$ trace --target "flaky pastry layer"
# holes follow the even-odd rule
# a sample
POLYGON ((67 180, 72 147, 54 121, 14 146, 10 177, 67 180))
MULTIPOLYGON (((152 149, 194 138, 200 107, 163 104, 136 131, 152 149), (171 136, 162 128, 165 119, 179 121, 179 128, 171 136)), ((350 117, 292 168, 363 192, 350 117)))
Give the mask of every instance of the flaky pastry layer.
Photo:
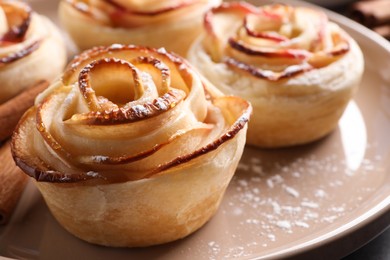
POLYGON ((257 7, 244 3, 226 3, 206 13, 204 34, 192 46, 188 56, 191 63, 207 78, 224 93, 240 96, 250 101, 255 111, 249 126, 247 143, 262 147, 278 147, 302 144, 316 140, 326 135, 335 128, 346 106, 356 91, 363 73, 364 63, 362 52, 355 41, 337 25, 329 21, 324 13, 309 8, 280 5, 257 7))
POLYGON ((65 45, 58 30, 49 19, 34 12, 29 6, 22 2, 12 1, 0 1, 0 79, 1 83, 0 94, 0 104, 12 98, 27 88, 32 86, 42 80, 51 81, 60 75, 66 63, 66 52, 65 45))
POLYGON ((181 55, 185 55, 192 41, 201 33, 203 14, 210 8, 219 4, 221 0, 192 0, 172 1, 168 0, 158 1, 136 1, 102 0, 95 1, 63 0, 60 4, 59 11, 60 19, 65 28, 73 39, 78 47, 83 50, 96 46, 103 45, 109 45, 115 43, 128 44, 132 44, 157 48, 164 47, 169 51, 173 51, 181 55))
POLYGON ((109 246, 133 247, 164 243, 184 237, 201 227, 215 212, 241 157, 245 143, 247 124, 251 111, 250 103, 240 98, 224 95, 198 74, 186 61, 162 49, 157 50, 142 47, 117 45, 99 47, 82 53, 70 63, 62 78, 37 97, 35 105, 22 118, 13 136, 12 149, 15 161, 28 175, 32 176, 56 219, 71 233, 89 242, 109 246))

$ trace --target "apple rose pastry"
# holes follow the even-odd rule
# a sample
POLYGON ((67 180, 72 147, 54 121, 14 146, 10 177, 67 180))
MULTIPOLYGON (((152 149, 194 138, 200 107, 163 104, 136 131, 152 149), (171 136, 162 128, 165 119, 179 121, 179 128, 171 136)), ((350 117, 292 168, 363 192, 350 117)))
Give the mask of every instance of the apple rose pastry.
POLYGON ((1 83, 0 92, 0 104, 14 97, 24 90, 42 80, 51 81, 60 74, 66 63, 66 54, 65 45, 57 28, 46 18, 32 11, 28 5, 22 2, 14 1, 0 1, 0 79, 1 83))
POLYGON ((330 133, 336 126, 347 104, 356 90, 361 79, 364 65, 362 53, 356 42, 337 25, 329 21, 325 13, 304 7, 294 7, 286 5, 272 5, 257 7, 244 3, 226 3, 209 11, 205 16, 205 33, 194 43, 189 52, 189 59, 202 73, 207 78, 223 92, 243 97, 251 102, 254 110, 247 135, 248 143, 262 147, 278 147, 302 144, 316 140, 330 133))
POLYGON ((13 136, 12 151, 17 165, 36 180, 36 184, 56 219, 69 231, 78 237, 89 242, 108 246, 131 247, 164 243, 184 237, 202 226, 215 213, 242 154, 246 136, 246 126, 251 110, 250 103, 237 97, 225 96, 197 74, 184 60, 162 49, 158 50, 132 46, 113 45, 109 47, 99 47, 85 52, 71 62, 60 81, 54 83, 36 99, 36 105, 24 114, 13 136))
POLYGON ((220 4, 222 0, 149 0, 145 1, 131 0, 63 0, 60 4, 59 11, 60 19, 62 23, 79 48, 86 49, 96 46, 114 44, 114 43, 131 44, 153 47, 157 48, 162 47, 182 55, 186 55, 188 48, 195 39, 202 31, 202 19, 205 12, 212 7, 220 4))

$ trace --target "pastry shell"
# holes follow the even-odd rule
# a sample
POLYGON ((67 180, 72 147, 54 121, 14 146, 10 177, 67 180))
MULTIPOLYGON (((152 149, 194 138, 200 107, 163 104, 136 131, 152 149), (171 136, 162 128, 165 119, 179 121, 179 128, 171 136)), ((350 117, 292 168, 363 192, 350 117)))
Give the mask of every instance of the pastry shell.
MULTIPOLYGON (((101 245, 117 247, 141 247, 169 242, 185 237, 203 226, 216 212, 241 157, 245 144, 247 125, 251 111, 250 103, 236 97, 223 95, 198 74, 183 60, 164 51, 132 46, 116 46, 102 47, 83 53, 69 65, 62 83, 57 82, 38 98, 35 106, 28 110, 19 122, 12 139, 12 152, 17 165, 27 174, 33 178, 51 212, 61 225, 72 234, 88 242, 101 245), (85 66, 84 61, 95 55, 114 55, 122 51, 129 52, 135 50, 152 56, 172 59, 180 74, 190 72, 194 89, 205 91, 208 101, 224 110, 222 117, 215 120, 228 124, 222 133, 200 147, 195 147, 190 153, 181 155, 168 162, 160 164, 151 172, 142 175, 135 172, 133 176, 128 170, 123 170, 104 168, 104 174, 93 168, 81 170, 77 168, 80 161, 72 165, 79 151, 69 157, 63 169, 59 171, 55 163, 50 165, 51 159, 41 157, 42 152, 37 147, 46 148, 55 158, 60 146, 50 144, 37 115, 45 102, 58 93, 57 86, 69 81, 73 74, 78 74, 78 66, 85 66)), ((122 126, 119 121, 114 123, 114 127, 122 126)), ((117 60, 105 60, 105 62, 120 62, 117 60)), ((119 132, 112 131, 111 138, 119 132)), ((145 124, 145 130, 151 124, 145 124)), ((180 108, 179 104, 172 109, 180 108)), ((111 120, 122 120, 116 117, 111 120)), ((87 120, 87 124, 94 124, 87 120)), ((64 104, 70 100, 59 103, 64 104)), ((118 55, 123 58, 124 54, 118 55)))
MULTIPOLYGON (((3 5, 7 6, 7 9, 15 9, 15 13, 22 12, 29 16, 27 22, 27 29, 22 40, 16 42, 5 46, 0 46, 0 78, 1 82, 0 95, 0 103, 3 103, 19 94, 25 89, 33 86, 42 80, 51 81, 60 75, 67 61, 65 44, 60 32, 56 26, 47 18, 32 11, 28 5, 22 2, 4 1, 3 5)), ((11 10, 9 16, 16 16, 19 14, 14 14, 11 10)))
MULTIPOLYGON (((265 148, 274 148, 305 144, 322 138, 334 130, 347 105, 353 97, 359 86, 364 68, 364 58, 358 44, 342 29, 327 19, 324 13, 309 8, 293 7, 286 5, 272 5, 258 8, 243 2, 226 3, 208 12, 205 18, 205 33, 194 42, 188 53, 188 60, 223 93, 239 96, 251 102, 254 112, 248 129, 247 144, 265 148), (302 17, 306 15, 315 25, 301 28, 302 32, 297 36, 284 37, 282 28, 286 25, 278 20, 274 27, 281 31, 270 32, 261 30, 262 23, 251 25, 249 21, 259 19, 254 15, 264 12, 270 16, 261 19, 271 19, 264 26, 271 26, 275 17, 282 19, 284 10, 291 13, 300 12, 296 16, 302 17), (311 36, 310 28, 317 30, 316 19, 321 26, 328 26, 322 31, 324 43, 318 44, 319 39, 317 35, 311 36), (233 15, 217 19, 219 12, 233 15), (306 46, 318 45, 318 50, 306 46), (305 42, 305 38, 313 37, 312 41, 305 42), (301 40, 303 48, 298 47, 301 40), (326 43, 330 46, 321 48, 326 43), (295 47, 284 47, 290 44, 295 47), (328 44, 333 41, 335 45, 328 44)), ((292 23, 291 28, 298 27, 292 23)))
MULTIPOLYGON (((59 18, 65 29, 69 34, 77 46, 82 50, 86 50, 95 46, 108 45, 116 43, 125 44, 131 44, 158 48, 163 47, 169 51, 177 52, 180 55, 185 56, 189 47, 195 38, 199 36, 202 31, 202 20, 204 12, 213 6, 220 4, 221 0, 199 1, 203 3, 199 7, 195 0, 194 9, 183 17, 178 15, 173 21, 169 20, 160 19, 160 21, 152 24, 139 24, 133 27, 113 26, 107 21, 104 22, 96 20, 93 15, 93 5, 89 6, 77 0, 67 1, 62 0, 59 6, 59 18)), ((158 19, 159 14, 148 15, 144 13, 142 19, 158 19)), ((178 3, 183 2, 184 5, 187 1, 177 1, 178 3)), ((192 4, 190 0, 188 3, 192 4)))

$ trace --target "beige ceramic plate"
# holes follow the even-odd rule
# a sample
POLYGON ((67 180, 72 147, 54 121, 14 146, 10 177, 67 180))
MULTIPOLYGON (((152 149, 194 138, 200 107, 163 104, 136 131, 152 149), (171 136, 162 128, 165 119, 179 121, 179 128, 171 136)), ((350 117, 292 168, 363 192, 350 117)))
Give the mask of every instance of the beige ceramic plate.
MULTIPOLYGON (((357 248, 390 225, 390 44, 366 29, 338 15, 330 14, 331 18, 343 26, 358 41, 364 52, 366 61, 366 69, 363 82, 355 100, 351 102, 341 120, 338 128, 328 137, 314 144, 292 149, 265 151, 249 147, 246 148, 238 170, 228 190, 218 213, 209 223, 196 233, 180 241, 164 245, 141 249, 120 249, 100 247, 88 244, 74 237, 61 228, 51 215, 34 186, 30 184, 24 194, 10 225, 0 228, 0 255, 15 258, 64 259, 180 259, 275 258, 299 256, 309 258, 314 255, 321 255, 327 258, 338 258, 357 248)), ((40 1, 32 1, 36 9, 54 17, 56 1, 40 1)))

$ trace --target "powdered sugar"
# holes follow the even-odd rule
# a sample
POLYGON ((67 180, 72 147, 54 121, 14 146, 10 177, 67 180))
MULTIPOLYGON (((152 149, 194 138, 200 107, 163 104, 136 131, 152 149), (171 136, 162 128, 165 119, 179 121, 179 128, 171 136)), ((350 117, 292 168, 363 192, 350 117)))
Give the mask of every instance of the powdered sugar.
POLYGON ((267 179, 266 182, 269 188, 274 188, 276 184, 277 185, 283 182, 284 181, 282 177, 281 176, 277 174, 278 175, 275 175, 267 179))
POLYGON ((67 96, 65 99, 63 103, 65 106, 69 106, 74 101, 75 97, 76 96, 74 91, 71 91, 67 96))
POLYGON ((295 189, 291 187, 284 185, 283 187, 286 192, 290 195, 297 198, 299 197, 299 192, 295 189))
POLYGON ((318 198, 325 198, 327 195, 325 191, 321 189, 316 189, 318 190, 315 190, 314 196, 318 198))
POLYGON ((110 50, 116 50, 121 49, 125 46, 124 45, 116 43, 114 45, 113 43, 110 47, 110 50))
POLYGON ((222 259, 247 256, 255 249, 254 245, 267 248, 276 243, 291 242, 295 235, 308 233, 313 229, 317 229, 335 222, 359 206, 360 202, 369 191, 365 188, 359 191, 360 196, 350 196, 345 191, 352 189, 356 181, 362 181, 378 167, 374 164, 383 158, 378 157, 363 160, 358 171, 349 168, 347 163, 341 154, 320 155, 313 153, 302 153, 302 156, 287 154, 285 158, 272 159, 267 151, 258 151, 254 149, 246 153, 238 166, 237 172, 232 181, 227 201, 223 208, 223 216, 227 218, 232 229, 226 232, 235 242, 236 247, 226 248, 221 247, 219 252, 215 244, 209 245, 215 253, 212 259, 222 259))
POLYGON ((312 208, 314 209, 319 207, 319 204, 311 201, 303 201, 302 203, 301 201, 301 206, 304 207, 312 208))
POLYGON ((92 171, 89 171, 85 174, 88 176, 93 177, 97 177, 99 174, 96 172, 92 171))
POLYGON ((288 230, 292 228, 290 227, 292 227, 290 222, 287 220, 279 220, 281 221, 277 221, 276 224, 279 228, 285 229, 288 230))
POLYGON ((301 221, 296 221, 294 222, 295 226, 306 228, 308 228, 311 226, 305 222, 301 221))
POLYGON ((109 158, 108 156, 98 155, 94 155, 96 156, 92 156, 92 160, 97 163, 100 163, 105 161, 109 159, 109 158))

